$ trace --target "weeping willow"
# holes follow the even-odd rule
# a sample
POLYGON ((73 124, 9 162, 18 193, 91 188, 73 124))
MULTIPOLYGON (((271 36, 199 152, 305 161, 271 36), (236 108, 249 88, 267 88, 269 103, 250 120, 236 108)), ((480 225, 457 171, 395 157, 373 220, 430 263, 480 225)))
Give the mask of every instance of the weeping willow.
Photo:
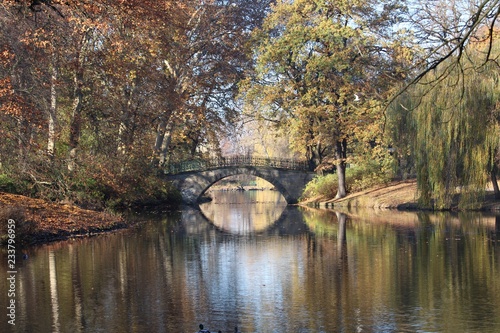
POLYGON ((495 158, 498 153, 500 142, 500 118, 498 114, 500 91, 500 68, 493 62, 476 65, 473 60, 480 55, 478 50, 473 50, 460 60, 445 65, 443 70, 432 73, 420 84, 407 93, 398 103, 399 112, 407 114, 406 120, 408 128, 414 131, 410 145, 414 158, 421 204, 426 207, 437 209, 447 209, 452 207, 456 195, 460 193, 458 204, 459 208, 476 208, 480 201, 484 196, 486 187, 491 175, 497 171, 495 158))

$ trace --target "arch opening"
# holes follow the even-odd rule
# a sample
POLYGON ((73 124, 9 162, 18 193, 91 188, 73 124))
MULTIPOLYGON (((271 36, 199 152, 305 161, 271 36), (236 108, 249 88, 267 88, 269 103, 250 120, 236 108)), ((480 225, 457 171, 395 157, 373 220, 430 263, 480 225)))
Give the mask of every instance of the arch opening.
POLYGON ((236 173, 234 174, 221 174, 217 179, 206 186, 201 193, 198 199, 198 201, 204 202, 210 199, 211 192, 219 191, 277 191, 287 203, 290 199, 287 190, 282 186, 280 182, 274 179, 270 179, 258 173, 236 173))
POLYGON ((261 178, 251 175, 234 175, 223 178, 208 188, 205 192, 205 196, 209 196, 209 200, 200 200, 199 207, 203 215, 214 225, 219 229, 232 234, 241 234, 260 233, 270 228, 281 216, 287 206, 287 202, 284 196, 276 189, 274 185, 261 178))
POLYGON ((191 204, 196 204, 202 196, 212 185, 225 178, 241 174, 255 176, 264 179, 273 185, 276 190, 282 194, 288 204, 293 204, 297 203, 307 182, 308 182, 314 177, 314 173, 299 171, 293 171, 267 167, 226 167, 222 168, 196 172, 188 172, 175 175, 171 175, 165 176, 171 183, 178 188, 182 196, 184 203, 191 204))
POLYGON ((212 184, 202 193, 202 197, 212 197, 214 193, 219 192, 232 192, 241 191, 239 192, 248 191, 255 192, 274 191, 278 193, 283 200, 286 200, 283 194, 271 183, 265 179, 257 176, 244 174, 238 174, 225 177, 212 184))

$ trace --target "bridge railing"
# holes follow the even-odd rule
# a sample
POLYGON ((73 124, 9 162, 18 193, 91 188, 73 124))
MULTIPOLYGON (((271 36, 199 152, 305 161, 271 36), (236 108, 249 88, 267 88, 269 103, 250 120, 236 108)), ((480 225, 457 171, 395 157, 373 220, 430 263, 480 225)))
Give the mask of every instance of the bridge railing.
POLYGON ((229 156, 225 157, 217 157, 209 159, 196 159, 167 164, 165 168, 165 174, 176 174, 185 172, 204 171, 217 168, 228 167, 250 166, 253 167, 268 167, 282 169, 304 171, 309 171, 309 165, 307 161, 302 160, 278 158, 252 157, 253 156, 229 156))

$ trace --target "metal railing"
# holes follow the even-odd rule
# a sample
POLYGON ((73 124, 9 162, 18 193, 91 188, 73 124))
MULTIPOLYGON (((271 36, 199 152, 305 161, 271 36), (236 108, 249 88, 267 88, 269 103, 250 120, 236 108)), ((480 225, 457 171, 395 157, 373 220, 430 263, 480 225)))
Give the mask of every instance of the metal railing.
POLYGON ((167 164, 165 167, 165 173, 170 175, 188 172, 204 171, 226 167, 264 167, 302 171, 309 171, 310 169, 308 162, 304 160, 277 158, 270 158, 246 156, 228 156, 226 157, 217 157, 209 159, 195 159, 172 163, 167 164))

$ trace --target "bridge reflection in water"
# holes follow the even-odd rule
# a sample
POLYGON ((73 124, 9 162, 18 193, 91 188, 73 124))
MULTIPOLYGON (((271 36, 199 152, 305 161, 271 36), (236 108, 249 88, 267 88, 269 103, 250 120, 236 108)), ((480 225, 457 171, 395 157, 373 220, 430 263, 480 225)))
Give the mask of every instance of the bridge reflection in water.
POLYGON ((213 198, 212 202, 200 204, 200 208, 205 217, 213 223, 220 230, 234 234, 242 234, 260 233, 271 227, 281 216, 287 205, 283 197, 276 191, 267 191, 212 191, 211 194, 213 198))

